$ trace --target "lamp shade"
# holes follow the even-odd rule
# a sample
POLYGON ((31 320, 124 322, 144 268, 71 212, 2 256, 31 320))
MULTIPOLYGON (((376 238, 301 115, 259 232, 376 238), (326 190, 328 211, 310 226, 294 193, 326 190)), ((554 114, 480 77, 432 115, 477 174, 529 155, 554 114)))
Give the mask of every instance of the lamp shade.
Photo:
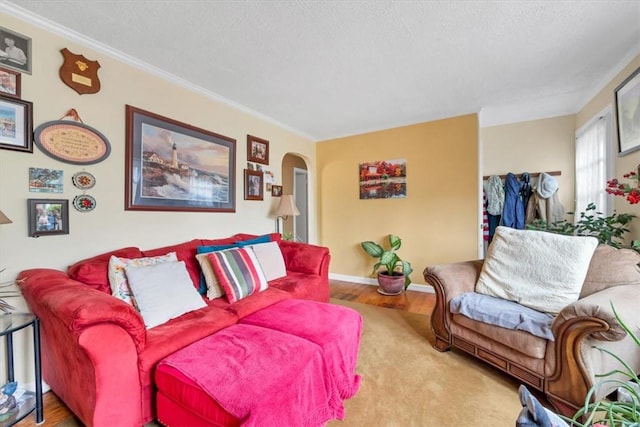
POLYGON ((7 224, 12 223, 12 222, 0 209, 0 224, 7 224))
POLYGON ((282 195, 278 206, 275 213, 278 216, 285 216, 283 217, 292 216, 297 216, 301 214, 295 204, 295 202, 292 195, 282 195))

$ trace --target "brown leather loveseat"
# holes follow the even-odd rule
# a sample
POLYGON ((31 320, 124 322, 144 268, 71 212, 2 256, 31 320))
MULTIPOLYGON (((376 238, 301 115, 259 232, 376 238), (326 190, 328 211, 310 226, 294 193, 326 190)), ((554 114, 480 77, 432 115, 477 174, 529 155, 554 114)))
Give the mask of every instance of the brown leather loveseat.
MULTIPOLYGON (((631 329, 636 330, 640 325, 640 255, 630 249, 616 249, 610 246, 599 245, 591 258, 579 299, 554 314, 550 322, 550 330, 554 340, 539 337, 525 331, 506 328, 474 320, 462 314, 451 313, 450 301, 463 293, 474 293, 485 261, 479 260, 429 266, 424 271, 424 279, 435 289, 436 303, 431 318, 432 329, 436 338, 434 349, 446 351, 454 347, 464 351, 507 373, 527 385, 543 392, 558 412, 569 416, 584 404, 587 392, 597 380, 596 375, 608 372, 619 367, 619 362, 599 349, 611 351, 627 362, 636 372, 640 372, 640 350, 619 324, 611 307, 631 329)), ((599 389, 594 398, 599 399, 609 394, 615 385, 599 389)))

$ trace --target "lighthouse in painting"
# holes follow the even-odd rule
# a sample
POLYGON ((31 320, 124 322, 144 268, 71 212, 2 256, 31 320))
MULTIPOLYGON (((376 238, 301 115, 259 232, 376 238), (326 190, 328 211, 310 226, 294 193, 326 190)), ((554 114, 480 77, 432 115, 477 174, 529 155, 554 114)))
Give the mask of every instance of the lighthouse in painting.
MULTIPOLYGON (((178 160, 177 147, 175 142, 173 142, 172 147, 172 154, 171 167, 175 169, 178 169, 178 160)), ((170 132, 167 136, 168 142, 172 142, 171 136, 170 132)))
POLYGON ((167 141, 172 147, 171 161, 169 166, 174 169, 179 169, 178 156, 177 147, 176 143, 172 141, 171 132, 164 130, 159 133, 159 136, 167 141))

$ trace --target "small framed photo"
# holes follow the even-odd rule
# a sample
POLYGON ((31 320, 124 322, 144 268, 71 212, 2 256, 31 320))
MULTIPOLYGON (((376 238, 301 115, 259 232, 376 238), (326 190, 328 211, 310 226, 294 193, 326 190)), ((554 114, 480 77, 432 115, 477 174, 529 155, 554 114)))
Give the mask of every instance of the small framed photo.
POLYGON ((0 148, 5 149, 28 152, 33 153, 33 105, 31 102, 18 99, 0 94, 0 148))
POLYGON ((619 145, 619 156, 623 156, 640 149, 640 109, 638 108, 640 105, 640 68, 638 68, 617 87, 614 89, 615 99, 615 107, 617 126, 617 130, 619 145))
POLYGON ((269 163, 269 141, 251 135, 247 135, 247 161, 268 165, 269 163))
POLYGON ((50 193, 63 193, 63 181, 64 174, 63 170, 40 168, 29 167, 29 192, 50 193))
POLYGON ((68 200, 62 199, 28 199, 28 222, 29 220, 28 232, 30 237, 38 237, 43 236, 69 234, 68 200))
POLYGON ((263 200, 263 176, 262 172, 245 169, 244 172, 244 188, 245 200, 263 200))
POLYGON ((274 197, 281 197, 282 195, 282 186, 280 185, 272 185, 271 190, 271 195, 274 197))
POLYGON ((21 94, 21 74, 17 72, 7 69, 0 67, 0 94, 17 98, 20 98, 21 94))
POLYGON ((0 26, 0 66, 6 68, 14 70, 20 73, 32 74, 32 41, 29 37, 0 26))

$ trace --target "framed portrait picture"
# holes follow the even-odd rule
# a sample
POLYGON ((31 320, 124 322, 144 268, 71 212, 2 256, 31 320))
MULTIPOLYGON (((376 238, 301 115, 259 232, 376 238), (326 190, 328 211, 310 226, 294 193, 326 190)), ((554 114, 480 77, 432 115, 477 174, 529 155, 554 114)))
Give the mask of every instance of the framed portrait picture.
POLYGON ((33 103, 8 96, 0 94, 0 148, 33 153, 33 103))
POLYGON ((247 135, 247 161, 268 165, 269 163, 269 141, 251 135, 247 135))
POLYGON ((20 98, 21 94, 21 74, 15 71, 14 71, 0 67, 0 94, 17 98, 20 98))
POLYGON ((69 234, 68 200, 62 199, 28 199, 28 232, 30 237, 37 237, 51 235, 56 235, 69 234))
POLYGON ((31 38, 21 34, 0 26, 0 66, 6 68, 22 73, 32 74, 32 53, 31 38))
POLYGON ((640 149, 640 68, 638 68, 614 90, 618 141, 619 141, 619 156, 623 156, 639 149, 640 149))
POLYGON ((262 172, 245 169, 244 172, 244 188, 245 200, 264 200, 263 183, 263 176, 262 172))
POLYGON ((235 212, 235 179, 236 141, 231 138, 221 135, 126 105, 125 195, 125 210, 235 212))
POLYGON ((272 185, 271 190, 271 195, 274 197, 281 197, 282 195, 282 186, 280 185, 272 185))

